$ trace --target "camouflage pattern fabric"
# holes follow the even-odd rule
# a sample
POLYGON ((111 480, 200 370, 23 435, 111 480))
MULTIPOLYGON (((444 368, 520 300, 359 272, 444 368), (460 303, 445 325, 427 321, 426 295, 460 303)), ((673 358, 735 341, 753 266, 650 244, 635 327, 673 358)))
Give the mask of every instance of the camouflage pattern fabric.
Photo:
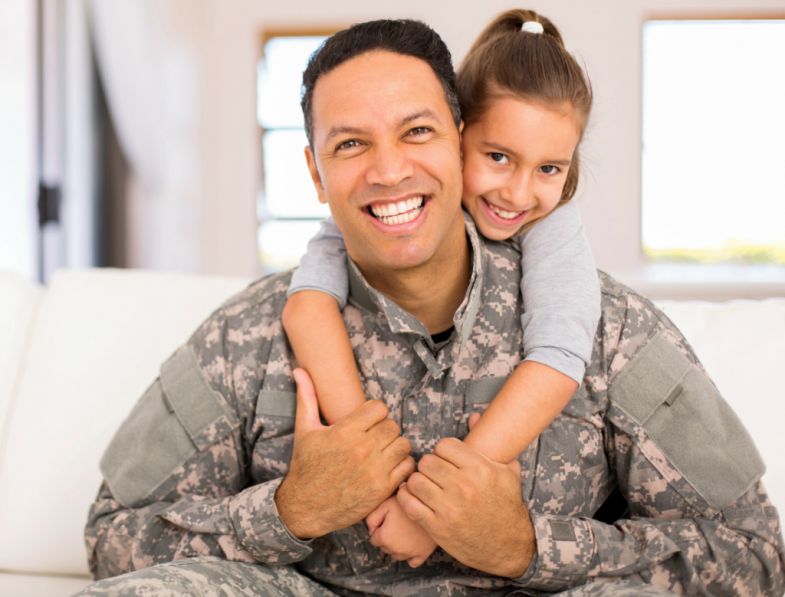
MULTIPOLYGON (((127 464, 107 466, 105 481, 90 512, 85 534, 91 569, 97 580, 181 559, 212 556, 232 562, 264 565, 301 573, 337 594, 474 596, 565 592, 569 595, 651 594, 782 595, 785 554, 778 516, 756 474, 741 475, 730 501, 716 498, 695 467, 680 466, 683 456, 645 420, 612 400, 614 382, 634 367, 649 372, 650 348, 673 350, 705 387, 713 388, 685 339, 654 305, 601 272, 602 314, 584 383, 562 413, 520 457, 522 497, 529 507, 536 534, 537 553, 525 575, 518 579, 497 578, 464 566, 438 548, 418 570, 394 561, 371 545, 364 522, 308 542, 293 537, 278 516, 273 497, 291 459, 295 387, 290 373, 296 364, 280 320, 290 272, 261 279, 217 310, 173 358, 184 363, 183 351, 193 351, 199 376, 208 382, 218 406, 184 405, 164 365, 161 383, 147 393, 118 433, 119 438, 162 424, 145 404, 162 399, 167 406, 160 411, 189 432, 192 443, 179 457, 155 444, 128 451, 127 464), (590 518, 618 485, 630 508, 630 518, 608 525, 590 518), (207 412, 199 426, 192 421, 207 412)), ((463 399, 490 378, 507 378, 521 361, 520 255, 510 244, 484 241, 467 217, 467 231, 473 250, 473 270, 467 297, 455 315, 455 332, 449 341, 436 347, 422 324, 369 286, 351 263, 351 297, 343 313, 367 396, 384 401, 412 444, 415 460, 431 450, 442 436, 466 436, 468 416, 488 406, 463 399)), ((689 455, 722 464, 734 451, 720 442, 696 442, 689 455)), ((634 404, 664 401, 640 382, 634 404)), ((116 587, 136 576, 116 578, 116 587)), ((698 411, 686 420, 703 421, 698 411)))
POLYGON ((142 569, 132 573, 95 583, 76 594, 109 597, 133 597, 141 595, 160 597, 190 597, 197 595, 216 597, 334 597, 335 594, 287 566, 269 567, 263 564, 254 564, 242 562, 228 562, 220 558, 206 556, 180 560, 142 569))

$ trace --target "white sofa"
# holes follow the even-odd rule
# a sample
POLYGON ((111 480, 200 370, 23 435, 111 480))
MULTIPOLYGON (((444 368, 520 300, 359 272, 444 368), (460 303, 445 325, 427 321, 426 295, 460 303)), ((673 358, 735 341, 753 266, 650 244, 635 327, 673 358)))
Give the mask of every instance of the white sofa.
MULTIPOLYGON (((225 299, 248 285, 249 279, 194 276, 118 270, 59 271, 46 289, 15 275, 0 272, 0 539, 0 596, 67 596, 89 583, 82 531, 89 506, 101 482, 97 461, 114 432, 136 400, 156 376, 160 363, 195 330, 196 326, 225 299)), ((785 364, 785 298, 760 301, 739 301, 723 304, 662 302, 663 308, 688 337, 725 398, 732 404, 754 436, 768 468, 764 481, 775 504, 785 504, 785 393, 778 375, 785 364)))

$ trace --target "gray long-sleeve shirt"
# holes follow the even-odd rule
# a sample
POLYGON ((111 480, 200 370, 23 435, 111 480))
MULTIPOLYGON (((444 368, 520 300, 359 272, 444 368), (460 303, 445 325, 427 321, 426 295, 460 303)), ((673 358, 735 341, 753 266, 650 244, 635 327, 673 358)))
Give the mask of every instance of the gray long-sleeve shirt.
MULTIPOLYGON (((524 309, 521 319, 523 333, 524 359, 547 365, 580 383, 590 359, 592 341, 600 316, 600 290, 594 263, 577 207, 571 202, 554 211, 524 234, 511 240, 521 252, 523 276, 521 286, 524 309)), ((317 290, 331 294, 337 299, 341 308, 345 306, 349 288, 346 251, 341 233, 331 217, 323 222, 321 231, 309 242, 307 253, 294 273, 288 295, 303 290, 317 290)))

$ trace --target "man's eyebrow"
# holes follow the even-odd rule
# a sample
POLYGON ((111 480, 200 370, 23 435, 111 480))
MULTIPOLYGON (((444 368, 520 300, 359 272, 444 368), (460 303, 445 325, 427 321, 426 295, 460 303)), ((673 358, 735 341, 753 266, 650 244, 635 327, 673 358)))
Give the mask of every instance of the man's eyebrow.
POLYGON ((364 130, 356 127, 346 126, 334 126, 330 131, 327 136, 324 142, 328 142, 332 139, 338 136, 347 134, 348 135, 360 135, 364 133, 364 130))
POLYGON ((441 123, 441 121, 437 115, 437 114, 427 108, 422 110, 421 110, 414 113, 401 119, 398 126, 400 128, 414 121, 421 119, 431 119, 441 123))
MULTIPOLYGON (((481 143, 488 148, 498 152, 511 155, 515 157, 519 157, 519 154, 513 150, 504 146, 493 142, 484 141, 481 143)), ((555 160, 546 160, 543 162, 552 165, 557 165, 567 167, 571 165, 571 160, 565 160, 557 159, 555 160)))

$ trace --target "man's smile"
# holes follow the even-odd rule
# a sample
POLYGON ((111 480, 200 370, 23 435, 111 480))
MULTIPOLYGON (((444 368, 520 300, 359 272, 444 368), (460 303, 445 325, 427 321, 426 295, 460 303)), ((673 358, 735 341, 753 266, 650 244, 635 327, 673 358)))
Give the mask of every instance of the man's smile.
POLYGON ((378 221, 387 226, 396 226, 414 221, 422 212, 429 196, 425 195, 416 195, 407 198, 381 203, 375 203, 368 206, 368 213, 372 215, 378 221))

